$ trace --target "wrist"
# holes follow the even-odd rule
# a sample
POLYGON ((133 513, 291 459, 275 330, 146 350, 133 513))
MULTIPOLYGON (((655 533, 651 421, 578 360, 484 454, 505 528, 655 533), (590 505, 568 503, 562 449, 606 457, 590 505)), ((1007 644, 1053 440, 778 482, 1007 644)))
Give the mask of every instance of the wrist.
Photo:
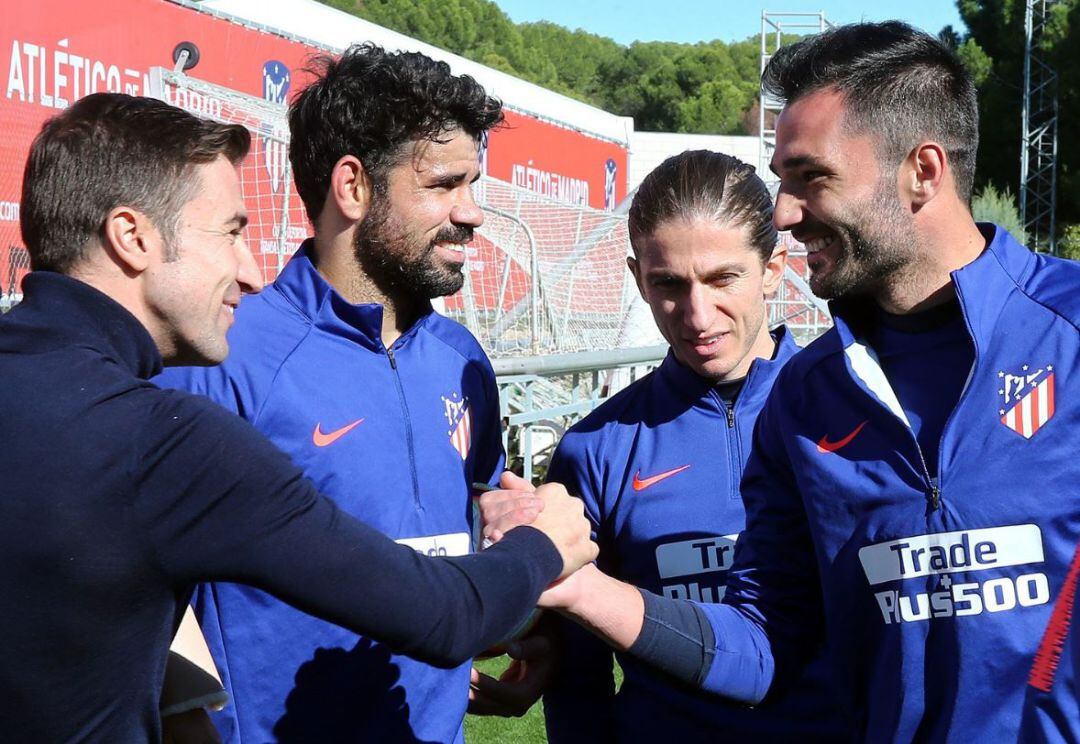
POLYGON ((589 617, 592 612, 590 597, 600 590, 600 586, 605 576, 592 562, 584 566, 575 573, 566 579, 565 591, 560 593, 560 604, 555 609, 562 614, 572 619, 579 620, 589 617))
POLYGON ((590 563, 570 578, 577 580, 573 590, 562 598, 558 611, 572 621, 584 627, 617 650, 624 651, 632 645, 641 632, 644 615, 644 601, 638 589, 603 573, 590 563))

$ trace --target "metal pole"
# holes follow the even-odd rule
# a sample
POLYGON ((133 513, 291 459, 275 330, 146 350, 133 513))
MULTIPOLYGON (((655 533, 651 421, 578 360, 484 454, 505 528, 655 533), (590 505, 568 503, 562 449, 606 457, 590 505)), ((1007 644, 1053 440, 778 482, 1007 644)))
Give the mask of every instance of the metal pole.
POLYGON ((1021 224, 1026 226, 1027 220, 1028 179, 1029 165, 1029 142, 1030 98, 1031 44, 1032 40, 1034 0, 1026 0, 1025 21, 1025 42, 1023 94, 1022 105, 1022 123, 1019 208, 1021 220, 1021 224))

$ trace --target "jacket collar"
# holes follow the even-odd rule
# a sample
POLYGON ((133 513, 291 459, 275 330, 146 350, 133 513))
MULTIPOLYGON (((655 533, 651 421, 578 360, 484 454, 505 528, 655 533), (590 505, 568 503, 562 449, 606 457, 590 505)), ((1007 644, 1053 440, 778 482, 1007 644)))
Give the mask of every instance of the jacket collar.
MULTIPOLYGON (((991 337, 999 323, 1004 306, 1004 301, 987 301, 993 297, 1002 299, 1028 277, 1036 262, 1034 254, 1028 248, 1018 243, 1004 228, 988 223, 979 223, 978 228, 987 241, 987 246, 975 260, 950 273, 962 311, 978 352, 982 342, 991 337)), ((829 303, 841 348, 847 348, 856 343, 865 343, 869 323, 875 314, 867 308, 868 298, 856 298, 829 303)))
MULTIPOLYGON (((987 241, 987 246, 976 259, 950 274, 974 347, 976 364, 986 351, 989 341, 1002 323, 1006 297, 1027 279, 1036 262, 1034 254, 1015 240, 1006 230, 988 223, 980 223, 978 227, 987 241)), ((860 298, 830 304, 840 347, 850 372, 886 407, 899 419, 910 426, 907 416, 885 374, 874 350, 866 340, 870 324, 876 315, 867 305, 871 300, 860 298)))
MULTIPOLYGON (((780 326, 770 332, 777 346, 772 359, 757 358, 752 362, 747 378, 747 383, 739 397, 739 400, 753 396, 763 386, 767 391, 779 370, 799 349, 785 326, 780 326)), ((712 382, 698 375, 682 364, 674 355, 670 348, 666 356, 656 373, 660 380, 680 397, 689 402, 701 401, 713 388, 712 382)))
POLYGON ((136 317, 120 304, 99 290, 84 282, 62 274, 46 271, 33 271, 23 279, 24 298, 5 320, 4 333, 23 351, 48 351, 67 346, 81 346, 91 348, 114 360, 139 378, 148 379, 162 371, 162 357, 148 331, 136 317))
MULTIPOLYGON (((272 285, 272 289, 280 294, 315 326, 334 335, 348 338, 372 350, 382 350, 381 330, 383 313, 383 305, 376 303, 353 304, 344 299, 325 279, 319 272, 312 261, 314 242, 309 238, 303 242, 272 285)), ((404 345, 432 317, 433 311, 429 304, 418 320, 395 342, 394 347, 404 345)))

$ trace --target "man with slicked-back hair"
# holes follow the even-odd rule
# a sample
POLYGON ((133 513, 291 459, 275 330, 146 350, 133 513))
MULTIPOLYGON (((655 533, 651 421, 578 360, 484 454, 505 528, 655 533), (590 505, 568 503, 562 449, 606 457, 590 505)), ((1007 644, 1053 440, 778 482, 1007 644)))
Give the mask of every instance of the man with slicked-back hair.
POLYGON ((640 292, 671 349, 659 368, 615 395, 565 434, 553 456, 548 477, 584 500, 601 552, 596 568, 589 566, 547 595, 573 623, 561 621, 562 645, 554 681, 543 697, 548 736, 552 744, 652 741, 666 737, 685 743, 731 740, 825 742, 847 739, 819 648, 808 654, 815 663, 797 668, 784 688, 755 708, 710 695, 714 667, 726 668, 711 619, 724 595, 726 574, 746 518, 738 488, 757 416, 780 370, 799 349, 784 326, 769 329, 767 300, 781 284, 787 254, 773 226, 771 196, 753 168, 725 154, 690 150, 663 161, 639 186, 628 215, 633 257, 627 260, 640 292), (625 676, 621 688, 614 690, 613 648, 625 676))

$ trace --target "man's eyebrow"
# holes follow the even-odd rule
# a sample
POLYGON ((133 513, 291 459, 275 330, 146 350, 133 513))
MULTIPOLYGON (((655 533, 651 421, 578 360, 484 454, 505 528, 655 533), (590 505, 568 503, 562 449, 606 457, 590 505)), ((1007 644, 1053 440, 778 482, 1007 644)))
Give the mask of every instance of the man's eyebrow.
POLYGON ((676 282, 684 281, 684 278, 667 269, 661 268, 656 268, 645 271, 645 276, 649 279, 654 281, 659 280, 666 280, 676 282))
MULTIPOLYGON (((808 166, 828 170, 827 164, 822 160, 811 155, 794 155, 784 159, 780 166, 785 170, 790 170, 808 166)), ((778 174, 771 161, 769 166, 773 173, 778 174)))
POLYGON ((468 176, 468 171, 457 171, 455 172, 447 171, 434 176, 433 181, 434 185, 455 185, 464 181, 468 176))

